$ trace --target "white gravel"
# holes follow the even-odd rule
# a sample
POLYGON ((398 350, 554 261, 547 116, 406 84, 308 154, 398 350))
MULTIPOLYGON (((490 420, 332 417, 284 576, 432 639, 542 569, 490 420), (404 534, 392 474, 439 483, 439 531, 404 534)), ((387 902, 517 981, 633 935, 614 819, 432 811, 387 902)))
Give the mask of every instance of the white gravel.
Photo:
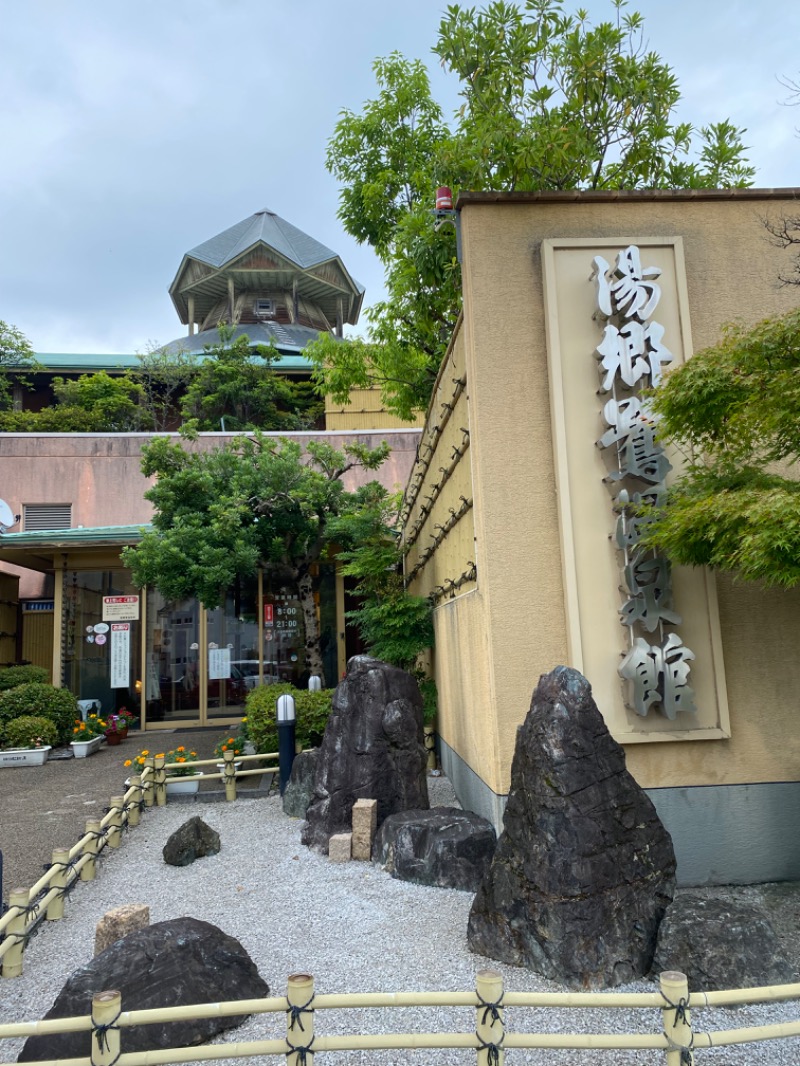
MULTIPOLYGON (((299 844, 300 822, 283 815, 278 797, 199 806, 176 805, 147 812, 141 825, 127 834, 119 852, 106 851, 95 882, 79 884, 67 900, 65 918, 42 929, 26 951, 24 976, 0 982, 0 1022, 31 1020, 44 1016, 71 970, 92 959, 95 924, 107 909, 125 903, 147 903, 153 923, 182 915, 212 922, 243 943, 274 995, 284 995, 289 973, 313 973, 318 993, 382 991, 472 990, 477 970, 490 966, 502 973, 507 991, 563 991, 560 987, 528 971, 489 961, 468 951, 465 932, 472 894, 422 887, 395 880, 375 867, 364 863, 334 864, 299 844), (164 865, 160 851, 169 835, 188 817, 198 813, 221 835, 222 851, 182 869, 164 865)), ((470 1008, 346 1012, 318 1011, 315 1018, 317 1033, 432 1031, 474 1031, 474 1014, 470 1008)), ((660 1032, 660 1013, 652 1010, 516 1010, 506 1010, 508 1029, 520 1031, 585 1032, 660 1032)), ((662 1051, 507 1051, 506 1062, 563 1066, 664 1064, 662 1051)), ((795 1066, 800 1060, 800 1038, 697 1052, 697 1064, 795 1066)), ((319 1065, 401 1063, 407 1066, 475 1062, 475 1052, 438 1050, 413 1052, 345 1052, 320 1054, 319 1065)), ((700 1030, 729 1029, 800 1018, 800 1007, 792 1003, 727 1010, 694 1011, 693 1023, 700 1030)), ((223 1042, 282 1037, 285 1017, 263 1014, 218 1038, 223 1042)), ((15 1060, 23 1041, 0 1041, 0 1063, 15 1060)), ((432 780, 432 802, 450 803, 447 780, 432 780)), ((653 991, 653 984, 638 982, 617 991, 653 991)))

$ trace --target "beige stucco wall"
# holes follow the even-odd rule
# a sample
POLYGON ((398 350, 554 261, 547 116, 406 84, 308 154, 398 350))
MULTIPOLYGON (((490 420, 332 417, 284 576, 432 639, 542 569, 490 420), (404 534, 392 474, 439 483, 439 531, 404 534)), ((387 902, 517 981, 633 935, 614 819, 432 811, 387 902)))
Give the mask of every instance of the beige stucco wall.
MULTIPOLYGON (((526 202, 524 198, 462 198, 461 210, 464 280, 464 361, 468 383, 478 594, 483 609, 459 614, 460 634, 438 623, 437 640, 461 642, 460 664, 478 648, 487 663, 478 682, 490 691, 490 706, 470 709, 486 721, 486 744, 497 749, 496 773, 490 767, 482 778, 495 792, 507 792, 516 727, 523 719, 539 675, 569 660, 545 334, 541 249, 543 238, 619 237, 621 247, 640 238, 682 237, 687 279, 691 344, 696 350, 716 341, 724 322, 751 323, 797 305, 797 290, 781 288, 777 277, 788 261, 767 239, 760 219, 797 210, 792 196, 783 200, 751 193, 713 198, 660 195, 598 198, 571 196, 526 202)), ((731 739, 629 745, 628 766, 645 787, 796 780, 800 777, 800 746, 795 738, 800 686, 800 592, 766 592, 722 578, 718 581, 722 640, 730 715, 731 739)), ((474 768, 475 741, 466 726, 455 750, 474 768)))
POLYGON ((403 420, 385 409, 379 388, 351 389, 348 404, 336 404, 330 396, 326 396, 325 407, 325 426, 328 431, 357 430, 378 430, 398 428, 421 428, 424 422, 424 416, 420 413, 410 421, 403 420))

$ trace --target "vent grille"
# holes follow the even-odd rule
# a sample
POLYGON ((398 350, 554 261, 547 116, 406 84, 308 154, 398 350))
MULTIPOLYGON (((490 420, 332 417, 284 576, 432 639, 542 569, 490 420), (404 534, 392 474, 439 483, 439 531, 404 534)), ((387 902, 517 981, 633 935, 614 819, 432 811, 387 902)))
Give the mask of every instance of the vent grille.
POLYGON ((71 528, 71 504, 23 504, 23 531, 45 531, 71 528))

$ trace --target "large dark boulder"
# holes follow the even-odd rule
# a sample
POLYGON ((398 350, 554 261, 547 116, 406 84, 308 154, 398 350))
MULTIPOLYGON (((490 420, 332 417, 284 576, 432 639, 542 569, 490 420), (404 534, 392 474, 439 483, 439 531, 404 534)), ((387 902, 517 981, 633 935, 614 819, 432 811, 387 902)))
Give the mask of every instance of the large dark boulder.
POLYGON ((488 872, 474 900, 468 923, 468 944, 473 951, 510 964, 524 966, 576 989, 618 985, 650 973, 658 926, 674 893, 676 863, 670 836, 661 823, 649 798, 626 770, 623 749, 612 738, 592 698, 590 685, 576 670, 560 667, 540 679, 528 716, 518 732, 503 830, 488 872))
POLYGON ((175 866, 186 866, 203 857, 220 853, 220 835, 197 815, 183 823, 168 839, 162 851, 163 859, 167 864, 175 866))
POLYGON ((297 754, 293 760, 291 774, 282 798, 282 805, 284 813, 290 817, 305 818, 314 790, 314 777, 319 749, 315 748, 297 754))
POLYGON ((406 811, 391 815, 383 822, 377 834, 373 848, 373 861, 396 878, 425 885, 475 892, 488 868, 496 845, 496 833, 491 823, 475 813, 448 807, 439 807, 428 810, 406 811))
POLYGON ((422 700, 416 680, 407 672, 367 656, 358 656, 349 659, 346 675, 336 689, 315 772, 314 794, 306 815, 307 821, 302 833, 302 842, 327 854, 330 836, 351 831, 352 807, 357 799, 376 799, 378 826, 391 814, 402 810, 428 808, 426 757, 423 739, 422 700))
MULTIPOLYGON (((90 1015, 92 995, 107 990, 120 990, 123 1011, 267 997, 270 989, 239 942, 209 923, 190 918, 180 918, 152 925, 117 941, 88 964, 72 973, 45 1017, 49 1019, 90 1015)), ((151 1024, 120 1030, 122 1053, 191 1046, 204 1043, 222 1031, 240 1025, 246 1017, 236 1016, 151 1024)), ((91 1033, 87 1032, 34 1036, 27 1040, 17 1061, 49 1060, 89 1056, 91 1052, 91 1033)))
POLYGON ((654 977, 666 970, 677 970, 687 975, 690 991, 710 991, 788 983, 798 979, 765 912, 756 906, 729 900, 711 899, 692 893, 681 893, 670 905, 660 926, 653 966, 654 977))

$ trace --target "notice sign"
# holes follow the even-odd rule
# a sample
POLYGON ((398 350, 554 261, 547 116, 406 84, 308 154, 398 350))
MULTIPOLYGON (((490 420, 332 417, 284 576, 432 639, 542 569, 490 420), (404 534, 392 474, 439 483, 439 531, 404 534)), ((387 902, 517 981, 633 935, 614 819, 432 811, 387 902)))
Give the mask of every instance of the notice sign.
POLYGON ((264 603, 264 623, 265 627, 269 627, 273 625, 274 621, 274 605, 270 603, 264 603))
POLYGON ((113 623, 111 627, 110 656, 110 688, 128 688, 130 675, 130 623, 113 623))
POLYGON ((140 598, 137 594, 129 596, 103 596, 103 614, 102 618, 104 622, 123 622, 139 620, 139 604, 140 598))
POLYGON ((229 679, 231 676, 231 664, 230 649, 226 647, 209 649, 208 655, 209 659, 208 666, 208 674, 209 680, 229 679))

